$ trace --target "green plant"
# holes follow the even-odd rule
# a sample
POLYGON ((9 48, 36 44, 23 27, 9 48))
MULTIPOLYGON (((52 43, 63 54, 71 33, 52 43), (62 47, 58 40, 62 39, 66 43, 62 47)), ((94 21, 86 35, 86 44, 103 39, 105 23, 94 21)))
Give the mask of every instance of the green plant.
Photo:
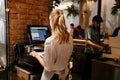
POLYGON ((111 13, 112 15, 116 15, 118 11, 118 10, 120 7, 120 0, 116 0, 116 4, 114 4, 114 5, 111 9, 111 13))
POLYGON ((72 14, 74 17, 78 15, 79 13, 77 9, 75 9, 74 5, 70 5, 72 6, 68 6, 67 9, 65 9, 68 13, 67 12, 67 17, 71 16, 72 14))

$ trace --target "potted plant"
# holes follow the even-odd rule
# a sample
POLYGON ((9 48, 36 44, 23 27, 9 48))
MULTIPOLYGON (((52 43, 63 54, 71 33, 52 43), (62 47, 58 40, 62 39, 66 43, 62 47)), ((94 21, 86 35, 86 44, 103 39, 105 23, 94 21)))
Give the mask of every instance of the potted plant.
POLYGON ((70 5, 72 6, 68 6, 67 9, 65 9, 67 12, 67 17, 71 16, 72 14, 75 18, 75 16, 79 15, 79 11, 76 9, 74 5, 70 5))
POLYGON ((112 8, 111 9, 111 14, 114 15, 118 14, 118 10, 120 9, 120 0, 115 0, 116 2, 112 8))

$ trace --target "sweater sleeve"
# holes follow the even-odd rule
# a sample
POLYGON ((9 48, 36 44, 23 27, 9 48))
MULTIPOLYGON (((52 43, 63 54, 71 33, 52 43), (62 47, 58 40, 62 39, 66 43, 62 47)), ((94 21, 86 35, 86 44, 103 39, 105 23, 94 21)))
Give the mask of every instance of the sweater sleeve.
POLYGON ((53 69, 54 64, 55 60, 54 62, 55 56, 55 50, 54 43, 52 39, 47 39, 45 43, 44 56, 45 67, 44 68, 48 71, 54 70, 53 69))

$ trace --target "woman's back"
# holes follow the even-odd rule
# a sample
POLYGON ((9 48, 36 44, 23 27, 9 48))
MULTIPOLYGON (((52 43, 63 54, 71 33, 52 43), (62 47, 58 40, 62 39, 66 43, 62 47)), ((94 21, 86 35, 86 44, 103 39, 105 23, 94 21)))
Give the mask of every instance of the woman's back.
POLYGON ((64 68, 68 66, 68 61, 72 53, 73 47, 73 41, 71 36, 69 39, 69 43, 60 44, 55 41, 54 37, 50 36, 52 37, 50 37, 47 39, 45 44, 47 44, 45 45, 50 47, 46 47, 45 52, 45 59, 44 57, 46 64, 46 68, 51 71, 51 70, 55 71, 53 70, 57 71, 55 70, 61 70, 66 69, 64 68))

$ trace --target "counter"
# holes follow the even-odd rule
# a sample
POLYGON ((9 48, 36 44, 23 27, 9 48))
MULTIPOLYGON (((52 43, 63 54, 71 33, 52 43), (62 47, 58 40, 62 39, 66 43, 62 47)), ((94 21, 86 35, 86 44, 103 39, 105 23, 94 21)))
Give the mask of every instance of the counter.
POLYGON ((7 77, 7 73, 5 69, 4 68, 0 68, 0 80, 8 80, 7 77))
POLYGON ((73 39, 73 43, 74 45, 85 46, 86 40, 82 39, 73 39))
POLYGON ((4 68, 0 68, 0 72, 6 70, 4 68))
POLYGON ((102 56, 113 58, 119 58, 120 56, 120 37, 109 37, 109 39, 105 39, 104 42, 106 44, 108 44, 111 48, 111 54, 105 54, 102 56))
POLYGON ((73 39, 74 44, 73 49, 72 55, 73 59, 73 66, 72 70, 75 72, 78 72, 82 74, 84 70, 85 64, 85 60, 86 60, 84 52, 85 46, 85 42, 87 41, 80 39, 73 39))
POLYGON ((119 63, 114 61, 115 60, 108 60, 104 61, 98 60, 92 60, 92 67, 91 80, 120 80, 120 61, 119 63))

